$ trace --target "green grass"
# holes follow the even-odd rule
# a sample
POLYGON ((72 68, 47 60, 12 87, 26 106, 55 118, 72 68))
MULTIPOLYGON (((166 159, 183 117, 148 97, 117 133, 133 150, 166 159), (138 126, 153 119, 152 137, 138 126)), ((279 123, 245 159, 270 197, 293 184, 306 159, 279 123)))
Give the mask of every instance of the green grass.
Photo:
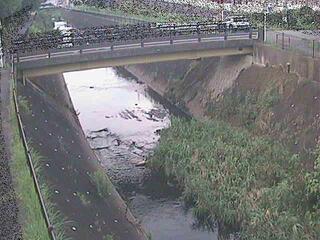
MULTIPOLYGON (((48 233, 46 225, 43 217, 41 212, 41 208, 39 202, 34 186, 32 178, 30 174, 26 156, 25 152, 20 136, 18 129, 17 121, 13 115, 12 126, 13 131, 12 156, 12 162, 11 167, 14 177, 16 184, 16 191, 18 199, 20 203, 20 214, 22 214, 23 223, 22 221, 23 237, 24 239, 28 239, 43 240, 50 239, 48 233)), ((39 166, 34 166, 37 168, 39 166)))
POLYGON ((46 184, 41 171, 41 163, 43 162, 43 158, 39 153, 35 151, 31 148, 31 151, 32 159, 36 172, 40 186, 41 193, 45 202, 47 212, 51 223, 54 227, 57 240, 68 240, 69 238, 65 236, 64 229, 64 224, 66 220, 62 215, 56 208, 54 204, 50 200, 52 196, 52 187, 50 192, 50 187, 47 183, 46 184))
POLYGON ((120 8, 106 8, 108 7, 100 8, 95 6, 83 5, 78 5, 73 7, 79 10, 97 13, 106 14, 111 14, 119 16, 125 16, 143 20, 153 22, 177 22, 175 23, 187 22, 191 20, 194 21, 204 20, 200 18, 191 18, 185 15, 179 14, 174 14, 167 12, 163 13, 162 11, 156 11, 152 9, 144 9, 145 6, 143 4, 139 5, 135 5, 130 2, 123 2, 120 8))
POLYGON ((229 122, 231 118, 232 119, 236 119, 238 121, 237 125, 249 129, 254 129, 257 122, 261 113, 265 111, 269 110, 279 102, 281 98, 278 87, 271 87, 267 89, 258 93, 248 90, 243 90, 234 88, 225 92, 223 97, 221 100, 208 103, 207 106, 207 112, 209 116, 216 119, 229 122))
POLYGON ((107 234, 109 235, 104 236, 103 239, 104 240, 114 240, 114 239, 113 235, 107 234))
POLYGON ((27 99, 26 97, 18 96, 19 110, 23 112, 24 114, 28 114, 29 115, 31 113, 30 104, 27 99))
MULTIPOLYGON (((30 173, 28 162, 23 144, 20 135, 18 123, 16 116, 15 110, 12 103, 11 111, 12 113, 11 119, 12 139, 12 160, 10 164, 11 172, 12 170, 15 185, 15 189, 19 204, 19 211, 23 235, 23 239, 30 240, 43 240, 50 239, 44 218, 41 211, 41 206, 34 186, 33 179, 30 173)), ((33 161, 33 165, 37 175, 41 191, 51 223, 54 227, 57 239, 58 240, 64 240, 69 239, 65 236, 63 228, 64 220, 59 212, 55 208, 51 201, 50 189, 42 178, 41 169, 42 157, 30 147, 30 152, 33 161)), ((22 107, 21 111, 30 111, 28 103, 26 99, 20 97, 17 99, 22 101, 18 105, 22 107)))
POLYGON ((98 193, 100 197, 105 198, 109 197, 111 194, 112 188, 112 184, 106 175, 106 174, 103 170, 99 169, 90 176, 92 181, 95 185, 97 189, 98 193))
POLYGON ((89 205, 91 202, 89 198, 88 198, 86 194, 79 192, 77 194, 80 200, 83 204, 84 205, 89 205))
MULTIPOLYGON (((213 121, 202 122, 194 120, 189 121, 173 118, 171 128, 162 131, 159 145, 156 149, 150 163, 153 168, 163 170, 168 177, 176 180, 184 191, 184 197, 194 204, 194 214, 209 224, 212 219, 217 219, 225 224, 238 227, 243 239, 254 240, 301 240, 305 239, 316 240, 320 233, 320 214, 318 189, 320 185, 316 180, 318 168, 314 173, 308 173, 303 166, 303 160, 297 155, 291 153, 278 142, 265 138, 253 136, 247 131, 232 127, 225 122, 213 121)), ((316 156, 320 157, 320 150, 316 156)))
POLYGON ((72 7, 76 10, 78 10, 91 13, 96 13, 108 15, 112 15, 120 17, 127 17, 132 18, 137 20, 141 20, 153 22, 157 20, 156 19, 151 17, 140 15, 134 15, 127 13, 124 12, 120 10, 115 9, 99 8, 94 6, 84 5, 80 5, 78 6, 77 6, 72 7))
POLYGON ((29 30, 30 33, 41 33, 46 32, 53 31, 54 25, 54 21, 55 21, 60 18, 62 18, 62 14, 60 10, 58 9, 51 9, 49 10, 43 10, 39 11, 34 21, 29 30))

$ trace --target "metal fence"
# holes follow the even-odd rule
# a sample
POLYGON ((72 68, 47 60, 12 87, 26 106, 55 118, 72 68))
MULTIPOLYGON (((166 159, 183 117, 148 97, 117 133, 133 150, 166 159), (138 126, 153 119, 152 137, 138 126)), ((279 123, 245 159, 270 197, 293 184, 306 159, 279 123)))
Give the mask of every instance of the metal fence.
POLYGON ((268 32, 266 41, 267 43, 277 47, 278 48, 295 52, 301 55, 308 56, 314 58, 320 58, 320 39, 296 36, 282 32, 268 32))

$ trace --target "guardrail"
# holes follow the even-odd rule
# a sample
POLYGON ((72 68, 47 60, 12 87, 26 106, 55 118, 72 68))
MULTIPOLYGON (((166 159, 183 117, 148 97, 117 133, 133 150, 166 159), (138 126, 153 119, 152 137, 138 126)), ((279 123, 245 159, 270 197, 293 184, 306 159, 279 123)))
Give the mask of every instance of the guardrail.
POLYGON ((320 40, 318 39, 310 39, 297 36, 290 35, 283 32, 274 32, 272 33, 268 33, 268 36, 267 43, 271 44, 275 46, 284 50, 287 50, 294 51, 302 55, 307 56, 314 58, 320 58, 320 40))
POLYGON ((41 211, 47 227, 49 236, 51 240, 57 240, 56 235, 54 231, 54 226, 51 224, 43 196, 42 197, 40 186, 37 178, 32 159, 31 151, 27 141, 26 135, 22 122, 18 104, 17 92, 17 88, 14 62, 12 57, 11 66, 11 76, 13 80, 13 97, 15 110, 18 123, 19 129, 20 134, 24 148, 27 159, 30 172, 31 177, 32 175, 34 185, 39 202, 41 206, 41 211))

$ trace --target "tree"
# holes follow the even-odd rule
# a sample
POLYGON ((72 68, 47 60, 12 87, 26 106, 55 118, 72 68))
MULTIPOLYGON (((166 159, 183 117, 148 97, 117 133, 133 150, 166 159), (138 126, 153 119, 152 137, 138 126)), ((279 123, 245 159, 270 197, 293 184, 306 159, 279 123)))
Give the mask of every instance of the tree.
POLYGON ((296 28, 297 26, 298 21, 298 17, 297 10, 295 10, 289 9, 287 13, 287 21, 288 27, 289 29, 296 28))
POLYGON ((314 14, 314 21, 316 25, 317 28, 320 28, 320 11, 315 11, 314 14))
POLYGON ((15 12, 19 10, 22 6, 22 0, 0 0, 0 19, 2 19, 11 15, 15 12))
POLYGON ((12 15, 16 12, 20 10, 25 7, 27 7, 29 6, 34 8, 40 5, 40 0, 0 0, 0 19, 2 19, 12 15))
POLYGON ((299 14, 300 20, 300 24, 301 22, 302 27, 310 26, 310 25, 314 24, 314 13, 313 9, 307 6, 303 6, 300 10, 299 14))

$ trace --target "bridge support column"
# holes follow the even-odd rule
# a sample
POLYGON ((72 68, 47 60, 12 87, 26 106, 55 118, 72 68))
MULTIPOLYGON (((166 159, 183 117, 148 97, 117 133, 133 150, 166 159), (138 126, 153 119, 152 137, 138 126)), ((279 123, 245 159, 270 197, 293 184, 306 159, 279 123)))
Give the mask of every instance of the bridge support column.
POLYGON ((22 72, 22 80, 23 86, 26 86, 26 78, 22 72))
POLYGON ((316 40, 314 40, 316 39, 312 40, 312 57, 315 58, 316 56, 316 40))

